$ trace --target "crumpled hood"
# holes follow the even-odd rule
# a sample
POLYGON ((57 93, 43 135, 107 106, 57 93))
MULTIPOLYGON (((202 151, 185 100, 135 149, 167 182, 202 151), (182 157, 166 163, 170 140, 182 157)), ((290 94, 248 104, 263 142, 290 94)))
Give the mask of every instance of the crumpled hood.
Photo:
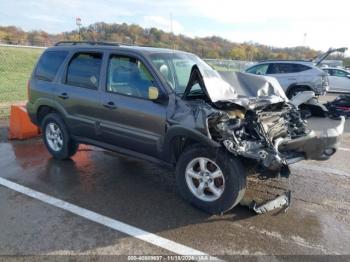
POLYGON ((231 103, 239 105, 247 109, 253 109, 271 104, 283 102, 287 102, 288 100, 282 88, 276 79, 272 77, 260 76, 246 73, 236 72, 227 72, 226 77, 222 77, 217 71, 211 70, 205 70, 194 65, 191 71, 191 75, 184 96, 186 97, 190 92, 191 88, 194 84, 198 83, 214 105, 215 103, 219 108, 231 103))
POLYGON ((233 103, 244 107, 248 109, 252 109, 274 103, 287 102, 288 100, 283 90, 276 79, 272 77, 260 76, 238 72, 230 72, 227 78, 221 77, 219 73, 213 70, 207 70, 194 65, 192 68, 188 84, 183 95, 184 100, 191 94, 192 89, 197 83, 211 101, 214 104, 221 108, 223 105, 233 103))
POLYGON ((201 70, 200 68, 200 71, 206 91, 211 101, 211 102, 216 103, 214 102, 229 100, 238 98, 238 94, 234 88, 220 76, 218 72, 214 71, 209 71, 201 70))
POLYGON ((276 78, 267 76, 263 76, 246 73, 238 72, 220 72, 220 76, 228 83, 229 83, 231 87, 235 89, 236 93, 241 96, 252 97, 273 96, 277 96, 283 98, 286 102, 288 99, 285 94, 285 93, 276 78))

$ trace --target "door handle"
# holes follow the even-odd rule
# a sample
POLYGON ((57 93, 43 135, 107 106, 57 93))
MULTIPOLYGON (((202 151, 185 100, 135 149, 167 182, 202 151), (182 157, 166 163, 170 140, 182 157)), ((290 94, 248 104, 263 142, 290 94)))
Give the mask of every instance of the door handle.
POLYGON ((111 101, 102 105, 107 108, 113 110, 111 109, 115 109, 118 107, 114 104, 115 103, 111 101))
POLYGON ((68 99, 69 97, 67 93, 60 93, 62 94, 58 95, 59 98, 64 99, 68 99))

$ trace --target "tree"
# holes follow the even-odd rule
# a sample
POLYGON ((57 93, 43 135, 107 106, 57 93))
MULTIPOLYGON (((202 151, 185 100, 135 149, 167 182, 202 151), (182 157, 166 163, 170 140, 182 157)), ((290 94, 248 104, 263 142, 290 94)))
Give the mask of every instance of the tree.
MULTIPOLYGON (((307 47, 302 46, 290 48, 278 48, 251 42, 241 43, 235 43, 227 40, 221 37, 215 36, 199 38, 191 38, 181 34, 175 35, 156 28, 143 28, 138 25, 134 24, 129 25, 125 23, 121 24, 114 23, 110 24, 99 22, 81 28, 81 31, 83 40, 98 41, 112 41, 121 43, 145 45, 152 46, 179 49, 197 54, 201 57, 207 58, 230 59, 256 61, 270 59, 308 59, 316 57, 320 52, 307 47)), ((69 32, 65 32, 58 34, 51 34, 41 31, 37 31, 25 32, 19 28, 14 26, 0 26, 0 42, 15 44, 44 45, 51 45, 58 41, 67 40, 79 40, 79 35, 77 30, 73 30, 69 32)), ((336 59, 341 59, 345 61, 349 64, 349 58, 337 55, 332 57, 336 59)))
POLYGON ((231 50, 229 55, 231 59, 236 60, 245 60, 246 58, 246 56, 245 49, 240 46, 236 46, 238 47, 233 47, 231 50))

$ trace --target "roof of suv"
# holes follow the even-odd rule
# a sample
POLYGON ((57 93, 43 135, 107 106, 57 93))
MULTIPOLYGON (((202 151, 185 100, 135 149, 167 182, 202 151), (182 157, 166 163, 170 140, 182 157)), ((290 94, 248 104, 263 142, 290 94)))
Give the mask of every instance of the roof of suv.
POLYGON ((122 44, 110 42, 104 42, 84 41, 63 41, 56 43, 54 46, 49 48, 50 50, 55 49, 91 49, 91 48, 99 50, 114 49, 121 50, 119 49, 128 50, 133 50, 143 54, 164 53, 187 53, 182 51, 164 48, 151 47, 147 46, 142 46, 122 44))
POLYGON ((338 67, 322 67, 321 69, 323 70, 332 69, 345 71, 349 71, 347 69, 338 67))
POLYGON ((262 60, 264 61, 259 61, 259 63, 293 63, 293 64, 295 63, 308 65, 313 64, 312 61, 306 60, 262 60))

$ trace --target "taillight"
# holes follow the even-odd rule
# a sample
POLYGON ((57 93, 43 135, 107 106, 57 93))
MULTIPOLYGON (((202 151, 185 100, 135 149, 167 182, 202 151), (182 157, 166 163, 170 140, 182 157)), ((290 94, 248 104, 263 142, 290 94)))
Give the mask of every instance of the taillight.
POLYGON ((29 102, 30 99, 30 80, 28 80, 27 83, 27 98, 29 102))
POLYGON ((321 78, 321 82, 323 87, 328 87, 329 85, 328 77, 326 75, 322 75, 321 78))

